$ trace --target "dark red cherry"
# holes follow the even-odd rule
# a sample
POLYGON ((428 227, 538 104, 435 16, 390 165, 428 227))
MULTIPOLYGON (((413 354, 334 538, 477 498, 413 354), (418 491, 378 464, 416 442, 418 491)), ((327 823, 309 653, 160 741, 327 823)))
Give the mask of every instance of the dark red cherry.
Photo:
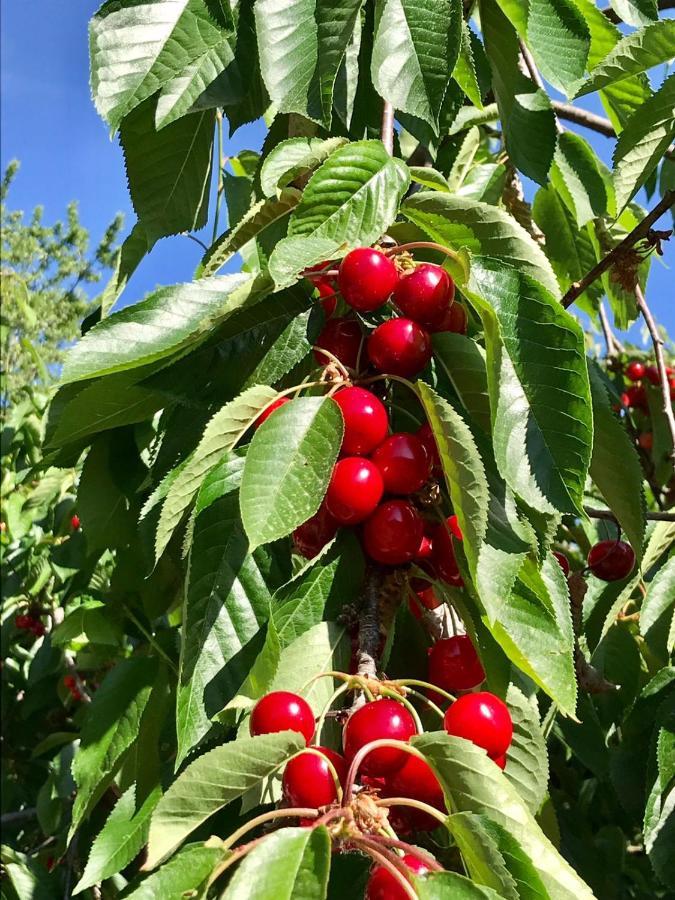
POLYGON ((592 546, 588 555, 588 567, 597 578, 607 582, 625 579, 633 570, 635 565, 635 554, 631 546, 623 541, 606 540, 599 542, 592 546))
POLYGON ((423 534, 419 547, 415 556, 415 560, 423 560, 430 559, 432 555, 433 549, 431 538, 427 535, 423 534))
POLYGON ((644 411, 648 410, 648 403, 645 388, 641 385, 636 385, 629 388, 625 393, 628 402, 624 404, 631 408, 640 409, 644 411))
POLYGON ((561 552, 557 551, 553 551, 553 554, 557 560, 566 578, 570 575, 570 564, 568 559, 566 555, 561 552))
POLYGON ((417 432, 417 436, 422 442, 426 449, 432 464, 432 471, 436 473, 440 472, 442 468, 437 444, 430 425, 426 423, 421 426, 417 432))
POLYGON ((343 317, 328 320, 317 339, 314 355, 318 363, 322 366, 328 366, 333 360, 325 353, 321 353, 322 348, 340 361, 346 367, 352 369, 356 368, 363 336, 361 327, 356 320, 343 317))
POLYGON ((347 766, 344 757, 331 749, 319 746, 310 749, 320 751, 323 756, 305 751, 292 758, 285 767, 282 782, 282 791, 287 804, 292 807, 305 807, 318 808, 329 805, 338 799, 337 785, 327 761, 331 763, 336 771, 340 785, 344 784, 347 772, 347 766))
POLYGON ((43 623, 39 620, 35 620, 32 624, 30 629, 33 634, 38 637, 42 637, 46 633, 46 629, 43 623))
POLYGON ((657 367, 652 365, 645 367, 644 374, 646 378, 651 384, 656 386, 660 384, 660 375, 657 367))
POLYGON ((429 682, 451 693, 468 690, 482 683, 485 678, 485 672, 471 640, 468 635, 464 634, 438 640, 431 649, 428 660, 428 678, 429 682))
POLYGON ((299 695, 284 691, 275 691, 267 694, 257 701, 252 711, 250 719, 250 732, 253 736, 290 730, 298 732, 304 736, 307 743, 311 741, 315 728, 314 715, 308 703, 299 695))
MULTIPOLYGON (((368 743, 380 739, 388 739, 406 742, 417 732, 413 716, 402 704, 390 699, 381 699, 364 704, 349 716, 343 730, 343 745, 346 758, 350 762, 357 752, 368 743)), ((359 770, 367 775, 382 776, 394 772, 404 764, 409 754, 396 748, 383 747, 373 750, 365 758, 359 770)))
POLYGON ((456 587, 463 587, 463 580, 461 576, 454 551, 450 520, 448 519, 446 524, 442 523, 436 526, 432 534, 432 562, 439 577, 447 583, 456 587))
POLYGON ((410 318, 393 318, 379 325, 370 335, 367 346, 369 359, 380 372, 409 378, 416 375, 425 368, 432 356, 432 347, 429 333, 410 318))
POLYGON ((334 394, 334 399, 340 408, 344 419, 344 433, 341 452, 346 455, 367 455, 383 441, 387 434, 389 422, 386 409, 380 400, 371 392, 359 387, 347 387, 334 394))
POLYGON ((71 518, 71 526, 73 530, 79 530, 81 523, 80 517, 76 514, 73 514, 71 518))
POLYGON ((446 711, 444 719, 444 727, 448 734, 464 738, 485 749, 491 758, 498 758, 506 752, 512 740, 513 726, 509 710, 502 700, 490 692, 479 692, 461 695, 446 711))
POLYGON ((341 294, 348 305, 360 312, 371 312, 384 304, 398 283, 399 277, 395 263, 381 252, 373 248, 363 247, 351 251, 343 260, 339 268, 338 283, 341 294))
MULTIPOLYGON (((382 797, 404 797, 423 802, 444 813, 446 812, 445 799, 441 785, 433 771, 426 761, 414 756, 409 755, 403 766, 391 775, 386 777, 382 797)), ((411 807, 406 809, 406 816, 415 830, 432 830, 439 827, 439 821, 432 816, 411 807)))
POLYGON ((257 418, 252 426, 256 429, 260 427, 277 409, 290 402, 290 397, 279 397, 262 412, 257 418))
POLYGON ((372 460, 381 472, 386 492, 394 494, 410 494, 419 490, 428 480, 430 473, 430 460, 425 446, 416 435, 405 433, 396 433, 385 439, 373 453, 372 460))
POLYGON ((653 432, 644 432, 639 434, 638 439, 638 443, 640 447, 644 450, 650 452, 653 448, 653 432))
POLYGON ((337 532, 339 525, 323 502, 314 516, 294 530, 292 537, 295 551, 308 559, 314 558, 326 544, 330 542, 337 532))
MULTIPOLYGON (((365 900, 407 900, 408 895, 396 878, 384 867, 378 865, 373 868, 366 887, 365 900)), ((420 858, 406 853, 402 858, 402 862, 415 877, 423 876, 432 870, 420 858)))
POLYGON ((17 614, 15 617, 15 625, 17 629, 24 630, 31 630, 33 622, 33 618, 29 615, 25 614, 17 614))
POLYGON ((451 533, 453 537, 460 541, 463 541, 463 535, 458 519, 457 515, 453 514, 447 519, 447 523, 451 533))
POLYGON ((433 333, 448 332, 463 334, 467 333, 468 318, 466 308, 459 303, 453 302, 450 306, 443 319, 437 326, 430 329, 433 333))
POLYGON ((364 546, 367 554, 375 561, 390 565, 400 565, 411 561, 415 558, 423 536, 423 522, 417 511, 407 500, 390 500, 381 504, 365 522, 363 533, 364 546))
POLYGON ((382 496, 384 489, 382 478, 376 466, 368 459, 350 456, 339 460, 334 469, 328 488, 325 501, 328 510, 341 525, 354 525, 366 519, 376 508, 382 496))
POLYGON ((403 315, 428 328, 438 327, 444 320, 454 299, 455 288, 453 280, 445 270, 436 265, 425 263, 419 265, 412 271, 400 279, 393 294, 392 299, 403 315))
POLYGON ((493 759, 495 763, 500 769, 505 770, 507 762, 507 758, 506 753, 500 756, 493 759))
POLYGON ((626 366, 625 374, 628 379, 633 382, 638 382, 645 376, 645 366, 642 362, 636 361, 632 361, 626 366))

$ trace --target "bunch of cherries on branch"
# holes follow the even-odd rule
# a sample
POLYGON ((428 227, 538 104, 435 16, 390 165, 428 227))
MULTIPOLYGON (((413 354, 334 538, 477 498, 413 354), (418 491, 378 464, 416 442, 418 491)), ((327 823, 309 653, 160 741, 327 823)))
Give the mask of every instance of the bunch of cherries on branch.
MULTIPOLYGON (((637 359, 633 359, 623 366, 618 362, 618 367, 623 378, 623 387, 620 406, 615 407, 617 411, 623 408, 631 415, 635 430, 635 441, 639 449, 647 455, 651 454, 654 443, 648 394, 649 390, 657 390, 659 395, 657 403, 661 405, 661 381, 659 372, 656 366, 637 359)), ((668 366, 666 372, 671 402, 675 401, 675 369, 668 366)))

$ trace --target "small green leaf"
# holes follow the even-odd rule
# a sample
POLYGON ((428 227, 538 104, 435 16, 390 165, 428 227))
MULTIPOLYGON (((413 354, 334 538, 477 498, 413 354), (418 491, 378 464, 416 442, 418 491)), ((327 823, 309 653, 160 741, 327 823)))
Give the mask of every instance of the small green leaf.
POLYGON ((433 336, 434 355, 437 361, 443 368, 470 416, 488 435, 491 430, 491 421, 486 368, 485 351, 476 341, 466 336, 450 332, 442 332, 433 336))
POLYGON ((501 895, 489 888, 478 885, 467 878, 454 872, 432 872, 422 877, 415 879, 415 885, 418 897, 422 900, 499 900, 501 895))
POLYGON ((605 182, 598 158, 588 143, 581 137, 568 131, 560 135, 551 174, 551 181, 568 208, 575 216, 578 227, 582 227, 591 219, 607 214, 609 199, 605 182))
POLYGON ((125 900, 171 900, 193 896, 202 896, 201 890, 224 855, 223 849, 194 844, 185 847, 172 859, 156 871, 146 877, 125 896, 125 900))
POLYGON ((548 757, 546 741, 541 728, 535 699, 526 697, 515 685, 510 685, 507 694, 507 702, 513 722, 514 733, 512 742, 507 752, 507 763, 504 775, 516 788, 521 798, 534 815, 538 812, 546 796, 548 785, 548 757))
POLYGON ((296 137, 281 142, 275 146, 264 160, 260 173, 261 188, 266 197, 274 197, 278 189, 285 188, 298 178, 308 175, 321 164, 337 149, 346 143, 346 138, 336 137, 327 139, 304 137, 296 137))
POLYGON ((462 17, 461 28, 461 39, 460 48, 453 72, 453 77, 475 107, 482 111, 483 107, 480 86, 478 80, 471 42, 471 29, 462 17))
MULTIPOLYGON (((646 595, 642 603, 640 615, 640 632, 650 644, 657 641, 657 632, 661 629, 665 619, 666 631, 668 627, 668 623, 675 610, 675 556, 672 556, 658 572, 649 584, 646 595)), ((672 646, 667 650, 672 652, 672 646)))
POLYGON ((527 26, 527 40, 543 77, 554 86, 569 96, 585 72, 591 41, 588 25, 572 0, 532 0, 528 3, 527 26))
POLYGON ((637 27, 648 24, 654 21, 658 18, 658 9, 656 0, 610 0, 610 4, 612 8, 625 23, 637 27))

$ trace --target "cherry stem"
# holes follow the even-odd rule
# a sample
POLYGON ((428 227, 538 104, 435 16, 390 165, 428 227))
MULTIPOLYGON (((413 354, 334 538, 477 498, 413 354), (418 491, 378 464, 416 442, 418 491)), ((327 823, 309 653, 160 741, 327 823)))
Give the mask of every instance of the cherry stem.
POLYGON ((408 250, 417 249, 433 249, 445 254, 459 264, 463 266, 461 257, 454 251, 435 242, 427 241, 412 241, 392 248, 385 252, 387 256, 395 255, 408 250))
POLYGON ((352 798, 354 783, 359 768, 366 756, 372 751, 381 748, 388 748, 397 749, 410 754, 424 760, 424 756, 417 750, 409 744, 405 742, 397 740, 384 738, 372 741, 360 748, 354 756, 349 768, 347 775, 344 796, 344 801, 345 805, 349 804, 352 798))
POLYGON ((409 388, 419 399, 419 396, 415 385, 410 381, 404 377, 391 374, 383 374, 374 376, 363 379, 359 379, 358 384, 369 384, 378 381, 384 380, 397 381, 409 388))
POLYGON ((392 684, 403 687, 413 686, 428 689, 443 696, 454 703, 457 698, 440 687, 417 679, 398 679, 391 682, 392 684))
MULTIPOLYGON (((291 808, 287 809, 276 809, 260 815, 250 820, 230 835, 223 843, 223 849, 229 849, 241 839, 246 834, 258 826, 272 820, 283 818, 317 818, 319 814, 317 808, 291 808)), ((323 754, 316 753, 324 758, 323 754)), ((307 752, 306 749, 300 752, 307 752)))
POLYGON ((331 670, 317 674, 310 679, 300 688, 299 694, 302 694, 313 684, 317 681, 323 678, 329 677, 340 680, 348 684, 355 676, 345 673, 331 670))
POLYGON ((315 734, 317 742, 320 744, 321 734, 325 721, 326 717, 332 706, 339 697, 351 689, 349 684, 345 683, 336 690, 324 707, 317 722, 315 734))
POLYGON ((350 381, 350 376, 349 372, 342 362, 332 353, 324 348, 314 344, 311 349, 316 352, 320 353, 322 356, 326 356, 332 364, 334 364, 340 371, 343 376, 345 381, 350 381))
POLYGON ((442 719, 444 718, 444 712, 432 701, 426 696, 417 690, 407 687, 406 689, 408 693, 421 700, 429 707, 442 719))
POLYGON ((388 871, 410 900, 418 900, 418 896, 406 874, 407 870, 405 866, 393 852, 382 846, 375 843, 371 843, 370 839, 363 836, 354 842, 376 862, 388 871))
POLYGON ((402 850, 405 853, 418 857, 431 869, 438 871, 444 871, 443 866, 427 851, 396 838, 374 835, 369 835, 369 840, 402 850))
POLYGON ((263 835, 240 847, 233 851, 230 856, 217 866, 211 874, 209 878, 208 884, 209 888, 229 867, 233 865, 245 856, 252 850, 266 839, 269 835, 263 835))
POLYGON ((407 806, 421 811, 437 819, 440 823, 445 825, 448 816, 426 803, 411 798, 399 797, 397 798, 381 798, 375 801, 377 806, 389 807, 392 806, 407 806))

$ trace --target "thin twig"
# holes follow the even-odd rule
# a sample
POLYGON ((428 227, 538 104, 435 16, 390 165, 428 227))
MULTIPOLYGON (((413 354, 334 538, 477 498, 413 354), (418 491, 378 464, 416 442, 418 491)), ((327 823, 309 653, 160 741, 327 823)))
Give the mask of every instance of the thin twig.
POLYGON ((35 807, 31 807, 20 810, 3 814, 0 817, 0 826, 4 827, 9 825, 18 824, 33 818, 37 815, 37 810, 35 807))
MULTIPOLYGON (((522 39, 519 40, 521 54, 526 68, 531 78, 538 88, 545 92, 545 87, 542 79, 535 62, 529 50, 522 39)), ((563 132, 563 128, 556 115, 555 119, 556 129, 559 134, 563 132)))
POLYGON ((389 155, 393 155, 394 129, 394 113, 393 106, 388 101, 384 101, 382 113, 381 126, 381 139, 384 146, 389 155))
POLYGON ((205 243, 195 236, 188 232, 184 232, 181 234, 196 243, 201 247, 202 247, 204 251, 208 251, 209 249, 205 243))
MULTIPOLYGON (((616 138, 617 134, 612 122, 606 118, 572 104, 556 101, 551 101, 551 105, 558 117, 582 126, 610 138, 616 138)), ((663 154, 668 158, 675 158, 675 147, 671 145, 663 154)))
MULTIPOLYGON (((584 507, 585 513, 591 518, 601 519, 616 522, 617 518, 611 510, 605 510, 588 507, 584 507)), ((646 519, 653 521, 675 522, 675 513, 667 512, 646 512, 646 519)))
POLYGON ((599 314, 600 322, 604 337, 607 349, 607 356, 611 357, 615 355, 617 350, 617 343, 609 322, 604 302, 601 302, 599 308, 599 314))
POLYGON ((643 239, 648 237, 652 225, 675 204, 675 190, 670 190, 665 193, 663 198, 622 241, 599 262, 579 281, 572 284, 562 299, 563 306, 567 308, 595 281, 608 270, 625 251, 643 239))
POLYGON ((670 397, 670 385, 663 353, 664 342, 639 284, 635 288, 635 294, 638 307, 645 321, 651 337, 654 348, 657 369, 659 374, 663 403, 663 411, 669 428, 672 444, 671 457, 675 463, 675 416, 670 397))
MULTIPOLYGON (((379 617, 379 594, 382 582, 382 574, 379 570, 372 566, 367 569, 364 580, 363 596, 359 619, 359 628, 357 662, 357 675, 373 680, 377 679, 377 660, 380 640, 379 617)), ((360 691, 356 694, 352 707, 353 711, 365 703, 364 693, 360 691)))

